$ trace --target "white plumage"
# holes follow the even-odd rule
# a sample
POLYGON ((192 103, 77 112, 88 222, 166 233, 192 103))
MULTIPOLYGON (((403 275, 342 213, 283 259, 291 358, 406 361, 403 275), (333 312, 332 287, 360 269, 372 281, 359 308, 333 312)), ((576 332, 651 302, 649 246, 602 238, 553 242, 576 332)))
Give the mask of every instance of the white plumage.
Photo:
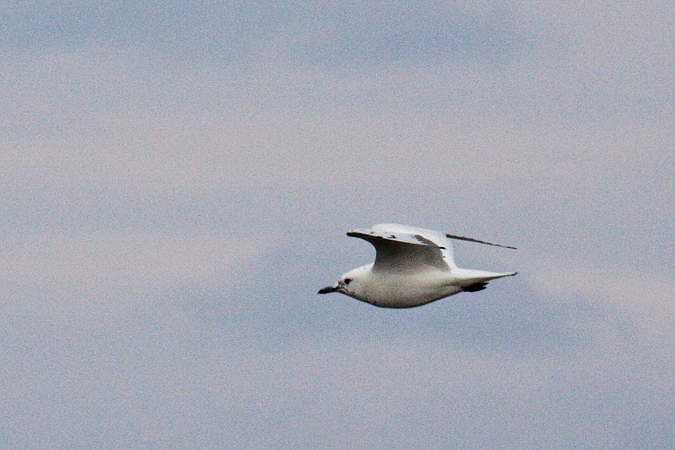
POLYGON ((319 294, 338 292, 376 306, 388 308, 409 308, 423 305, 460 292, 472 292, 483 290, 489 280, 516 275, 517 272, 494 273, 485 271, 459 268, 455 264, 452 244, 448 237, 504 247, 500 245, 460 236, 448 235, 435 231, 409 226, 393 224, 378 224, 369 229, 358 229, 348 232, 348 236, 360 238, 369 242, 377 249, 375 262, 352 270, 341 276, 336 284, 320 289, 319 294))

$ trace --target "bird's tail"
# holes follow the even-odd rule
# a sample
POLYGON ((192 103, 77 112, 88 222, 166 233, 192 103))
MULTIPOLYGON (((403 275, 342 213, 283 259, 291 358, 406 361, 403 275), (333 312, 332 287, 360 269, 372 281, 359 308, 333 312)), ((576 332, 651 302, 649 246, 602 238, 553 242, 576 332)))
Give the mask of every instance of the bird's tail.
POLYGON ((504 277, 515 276, 518 272, 504 272, 500 273, 478 270, 457 268, 452 271, 452 274, 455 279, 457 284, 465 291, 472 292, 483 290, 487 285, 488 281, 504 277))

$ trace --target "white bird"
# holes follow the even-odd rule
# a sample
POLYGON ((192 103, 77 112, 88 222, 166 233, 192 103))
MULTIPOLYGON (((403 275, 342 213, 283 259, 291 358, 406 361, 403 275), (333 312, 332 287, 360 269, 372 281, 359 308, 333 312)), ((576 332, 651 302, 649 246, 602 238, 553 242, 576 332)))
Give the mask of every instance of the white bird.
POLYGON ((494 273, 485 271, 459 268, 454 262, 452 242, 447 238, 458 239, 509 248, 515 248, 455 235, 451 235, 415 227, 393 224, 378 224, 369 229, 358 229, 348 232, 347 236, 361 238, 371 243, 376 249, 375 262, 352 270, 341 276, 335 284, 319 289, 318 294, 338 292, 375 306, 387 308, 408 308, 420 306, 462 292, 472 292, 484 290, 489 280, 516 275, 517 272, 494 273))

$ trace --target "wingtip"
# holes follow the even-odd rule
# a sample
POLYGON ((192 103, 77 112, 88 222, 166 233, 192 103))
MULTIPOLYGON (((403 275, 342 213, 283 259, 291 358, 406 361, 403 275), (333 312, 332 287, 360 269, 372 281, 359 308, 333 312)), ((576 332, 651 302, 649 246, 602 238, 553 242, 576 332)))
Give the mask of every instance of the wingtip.
POLYGON ((488 245, 504 248, 517 250, 517 248, 513 246, 509 246, 476 239, 468 237, 456 235, 454 235, 446 233, 446 237, 453 239, 460 240, 488 245))

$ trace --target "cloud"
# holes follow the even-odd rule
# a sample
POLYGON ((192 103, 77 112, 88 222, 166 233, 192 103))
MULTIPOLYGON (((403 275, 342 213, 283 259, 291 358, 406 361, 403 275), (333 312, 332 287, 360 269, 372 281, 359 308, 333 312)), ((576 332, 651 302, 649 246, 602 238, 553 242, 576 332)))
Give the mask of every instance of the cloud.
POLYGON ((214 235, 167 235, 156 232, 127 231, 123 232, 82 231, 76 234, 40 233, 30 236, 7 236, 1 264, 3 282, 9 284, 34 284, 49 289, 67 290, 74 289, 74 295, 112 295, 141 287, 145 290, 161 285, 163 289, 187 283, 198 283, 224 274, 260 254, 265 248, 265 242, 246 241, 214 235))
POLYGON ((674 166, 672 147, 672 42, 665 2, 613 6, 565 2, 498 4, 482 2, 381 3, 257 2, 205 6, 180 1, 158 6, 146 2, 7 4, 0 9, 6 62, 2 67, 0 183, 0 271, 3 338, 1 444, 25 448, 118 446, 285 447, 471 447, 669 447, 673 416, 673 309, 670 302, 674 166), (344 271, 372 260, 371 246, 343 236, 347 229, 393 220, 516 245, 517 253, 458 243, 458 262, 465 267, 519 271, 519 277, 492 283, 485 292, 456 296, 413 311, 383 311, 341 296, 317 298, 314 292, 344 271))
POLYGON ((539 260, 531 277, 532 287, 538 295, 548 298, 578 296, 593 300, 597 306, 605 310, 618 321, 628 321, 635 331, 641 333, 639 337, 652 341, 670 342, 673 338, 672 327, 675 322, 675 307, 670 300, 671 294, 668 287, 672 282, 672 275, 647 268, 618 264, 599 267, 592 263, 576 261, 568 261, 561 263, 539 260))
POLYGON ((452 5, 442 2, 431 2, 423 6, 408 2, 395 2, 387 4, 350 2, 337 7, 330 2, 292 2, 282 5, 267 1, 249 2, 245 4, 199 5, 180 1, 168 2, 159 7, 148 1, 131 2, 51 2, 39 5, 9 5, 0 12, 0 19, 6 26, 2 41, 8 46, 18 48, 62 47, 97 42, 137 43, 191 54, 191 58, 244 62, 267 56, 279 57, 304 64, 340 65, 369 64, 418 57, 430 57, 451 53, 500 54, 508 50, 516 39, 507 8, 494 7, 484 10, 466 5, 452 5))

